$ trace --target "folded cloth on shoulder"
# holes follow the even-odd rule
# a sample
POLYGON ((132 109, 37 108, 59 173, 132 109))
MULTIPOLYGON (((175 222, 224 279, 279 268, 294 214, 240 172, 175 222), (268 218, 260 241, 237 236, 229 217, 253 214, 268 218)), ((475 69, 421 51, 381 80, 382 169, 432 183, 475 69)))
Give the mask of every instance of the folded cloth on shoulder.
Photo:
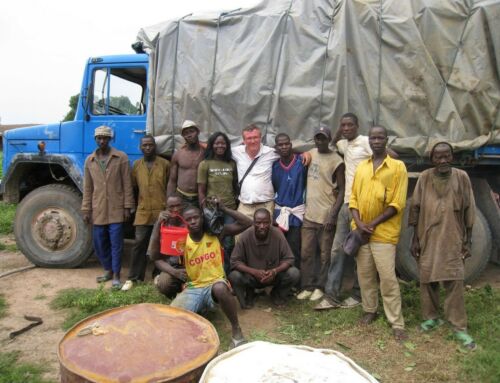
POLYGON ((351 231, 346 237, 343 244, 343 249, 345 254, 349 256, 356 256, 358 252, 360 247, 365 244, 369 242, 369 236, 363 235, 359 229, 351 231))
POLYGON ((289 215, 293 215, 302 221, 305 213, 305 205, 303 204, 292 208, 285 206, 280 206, 275 203, 275 210, 280 210, 280 212, 276 219, 276 222, 280 228, 284 231, 289 231, 289 215))

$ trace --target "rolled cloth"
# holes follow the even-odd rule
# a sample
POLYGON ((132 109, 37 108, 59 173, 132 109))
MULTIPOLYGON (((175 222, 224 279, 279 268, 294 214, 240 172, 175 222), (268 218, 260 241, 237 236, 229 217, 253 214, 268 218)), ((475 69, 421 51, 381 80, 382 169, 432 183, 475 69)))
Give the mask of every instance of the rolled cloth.
POLYGON ((113 132, 111 128, 107 126, 103 125, 98 127, 95 130, 94 137, 102 136, 105 137, 113 137, 113 132))

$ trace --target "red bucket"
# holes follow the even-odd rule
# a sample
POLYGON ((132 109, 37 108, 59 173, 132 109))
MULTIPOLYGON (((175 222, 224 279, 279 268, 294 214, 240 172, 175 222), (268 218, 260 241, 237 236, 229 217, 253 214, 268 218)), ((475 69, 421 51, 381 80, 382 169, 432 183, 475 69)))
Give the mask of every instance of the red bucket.
POLYGON ((184 227, 170 226, 166 226, 162 224, 160 228, 160 253, 171 256, 180 256, 184 255, 184 250, 188 233, 189 233, 188 229, 184 227))

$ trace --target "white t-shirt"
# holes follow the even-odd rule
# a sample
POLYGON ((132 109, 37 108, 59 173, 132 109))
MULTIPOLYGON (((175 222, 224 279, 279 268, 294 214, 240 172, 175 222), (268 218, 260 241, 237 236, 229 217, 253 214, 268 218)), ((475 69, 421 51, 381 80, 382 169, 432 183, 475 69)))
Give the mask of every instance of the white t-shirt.
POLYGON ((368 136, 358 135, 356 138, 350 141, 346 139, 338 140, 337 145, 338 151, 344 156, 345 170, 345 180, 346 184, 345 191, 344 203, 348 203, 351 195, 353 182, 356 169, 360 162, 371 157, 372 155, 372 151, 369 145, 368 136))
MULTIPOLYGON (((246 177, 242 185, 239 198, 240 202, 247 204, 261 203, 270 201, 274 199, 274 191, 271 178, 272 174, 272 166, 273 162, 279 159, 279 155, 275 152, 274 148, 269 147, 261 144, 261 146, 258 154, 259 158, 250 172, 246 177)), ((244 144, 232 148, 232 157, 236 163, 238 174, 238 180, 240 181, 253 161, 246 152, 244 144)))

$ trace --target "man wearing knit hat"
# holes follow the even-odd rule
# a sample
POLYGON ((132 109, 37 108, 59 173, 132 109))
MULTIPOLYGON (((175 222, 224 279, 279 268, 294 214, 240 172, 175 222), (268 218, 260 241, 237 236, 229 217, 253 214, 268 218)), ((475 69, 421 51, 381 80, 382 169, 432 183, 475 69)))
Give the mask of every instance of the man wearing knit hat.
POLYGON ((185 120, 181 129, 181 134, 186 143, 183 147, 176 151, 172 158, 170 172, 169 180, 167 188, 167 197, 176 194, 180 195, 184 203, 196 206, 198 206, 198 195, 197 174, 198 166, 204 158, 205 150, 200 144, 199 139, 199 135, 200 131, 197 125, 191 120, 185 120))
POLYGON ((134 201, 129 162, 126 154, 111 147, 109 143, 113 135, 112 129, 104 125, 96 128, 94 135, 98 148, 86 158, 84 169, 84 181, 82 207, 81 206, 84 222, 93 224, 93 242, 95 251, 105 271, 104 275, 96 278, 97 282, 104 282, 112 279, 113 288, 121 288, 120 278, 121 264, 123 249, 123 222, 129 220, 131 215, 130 211, 134 206, 134 201))

